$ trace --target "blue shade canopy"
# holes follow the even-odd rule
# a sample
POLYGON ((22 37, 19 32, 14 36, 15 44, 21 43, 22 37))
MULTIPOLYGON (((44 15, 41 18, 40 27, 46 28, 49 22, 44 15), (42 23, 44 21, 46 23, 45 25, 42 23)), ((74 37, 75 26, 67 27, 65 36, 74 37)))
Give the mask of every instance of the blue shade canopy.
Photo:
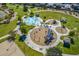
POLYGON ((23 41, 27 38, 26 35, 22 35, 22 37, 21 35, 19 40, 22 41, 23 41))

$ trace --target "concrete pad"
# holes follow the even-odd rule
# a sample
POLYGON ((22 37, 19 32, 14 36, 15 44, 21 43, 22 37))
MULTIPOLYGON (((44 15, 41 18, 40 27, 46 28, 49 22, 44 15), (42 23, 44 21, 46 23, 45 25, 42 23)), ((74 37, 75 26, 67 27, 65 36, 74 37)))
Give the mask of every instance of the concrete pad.
POLYGON ((7 40, 4 42, 0 43, 0 56, 24 56, 24 55, 17 45, 12 41, 13 42, 8 42, 7 40))

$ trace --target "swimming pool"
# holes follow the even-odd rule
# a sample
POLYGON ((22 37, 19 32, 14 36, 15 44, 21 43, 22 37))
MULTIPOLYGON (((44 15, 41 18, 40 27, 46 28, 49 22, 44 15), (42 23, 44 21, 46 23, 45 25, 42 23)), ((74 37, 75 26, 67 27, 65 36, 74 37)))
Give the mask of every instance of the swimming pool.
POLYGON ((23 21, 26 25, 30 25, 39 26, 41 25, 41 22, 43 22, 41 18, 40 17, 32 16, 34 17, 29 17, 25 18, 24 16, 23 21))

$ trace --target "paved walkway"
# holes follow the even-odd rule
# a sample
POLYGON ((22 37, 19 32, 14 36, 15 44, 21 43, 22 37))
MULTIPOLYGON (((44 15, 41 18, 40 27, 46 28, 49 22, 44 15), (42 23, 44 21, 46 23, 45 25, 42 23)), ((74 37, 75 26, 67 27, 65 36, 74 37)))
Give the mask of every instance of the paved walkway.
POLYGON ((0 37, 0 40, 8 37, 9 36, 11 35, 8 34, 2 37, 0 37))
MULTIPOLYGON (((24 56, 23 52, 19 49, 19 47, 13 42, 8 42, 7 40, 4 42, 0 43, 0 56, 24 56)), ((17 12, 15 12, 14 14, 14 18, 13 16, 10 21, 12 21, 16 19, 17 12)), ((11 35, 8 34, 2 37, 0 37, 0 40, 8 37, 9 36, 11 35)), ((18 30, 20 26, 16 25, 18 26, 12 31, 14 31, 18 30)), ((21 34, 20 32, 19 34, 21 34)))
MULTIPOLYGON (((44 54, 46 54, 46 49, 50 48, 48 47, 53 47, 57 45, 58 45, 59 42, 61 42, 60 37, 63 36, 68 35, 69 31, 66 27, 67 31, 67 33, 63 34, 58 33, 55 29, 56 27, 60 27, 61 25, 60 21, 57 20, 58 24, 54 26, 55 25, 47 25, 52 27, 49 29, 51 29, 57 34, 57 38, 56 42, 53 43, 55 44, 46 46, 38 45, 31 40, 30 35, 30 34, 33 29, 29 31, 27 38, 25 42, 28 46, 35 50, 44 54), (39 49, 42 48, 42 50, 39 49)), ((50 20, 52 19, 50 19, 45 22, 48 22, 50 20)), ((37 28, 39 27, 34 27, 37 28)))
MULTIPOLYGON (((66 14, 70 15, 67 11, 67 13, 64 12, 66 11, 58 10, 40 10, 35 12, 39 12, 46 11, 58 12, 66 14)), ((76 17, 74 18, 79 18, 79 13, 78 16, 77 16, 73 14, 70 16, 76 17)))
MULTIPOLYGON (((10 21, 12 21, 16 19, 17 12, 15 12, 14 15, 15 16, 11 18, 10 21)), ((6 19, 0 22, 0 23, 4 23, 2 22, 6 21, 6 19)))
POLYGON ((17 12, 15 12, 14 14, 14 18, 13 16, 10 21, 12 21, 16 19, 17 12))
MULTIPOLYGON (((64 11, 55 10, 57 11, 49 10, 39 10, 41 11, 37 11, 35 12, 47 11, 58 12, 66 14, 65 13, 64 11)), ((75 55, 67 54, 63 54, 63 56, 79 56, 79 55, 75 55)), ((79 18, 79 13, 78 15, 78 16, 77 16, 73 14, 72 15, 73 17, 78 18, 79 18)), ((62 40, 59 41, 64 42, 62 40)), ((69 15, 69 14, 68 13, 68 15, 69 15)), ((67 32, 67 34, 68 34, 68 33, 67 32)))
POLYGON ((19 47, 12 41, 13 42, 8 42, 7 40, 1 43, 0 44, 0 56, 24 56, 23 52, 19 49, 19 47))
MULTIPOLYGON (((12 31, 17 31, 17 34, 22 35, 19 29, 20 27, 18 24, 17 27, 12 31)), ((8 33, 7 35, 0 37, 0 40, 6 38, 10 36, 8 33)))
MULTIPOLYGON (((30 30, 28 36, 28 37, 25 42, 27 45, 33 49, 43 53, 44 55, 46 52, 46 51, 45 47, 42 46, 39 46, 31 41, 30 34, 30 32, 33 30, 30 30), (39 49, 39 48, 45 48, 41 51, 39 49)), ((51 29, 53 30, 56 32, 59 37, 56 39, 58 39, 52 47, 57 45, 61 40, 60 41, 60 36, 63 34, 58 34, 55 30, 56 29, 51 29)), ((17 30, 17 32, 19 35, 23 35, 22 34, 19 29, 19 26, 18 26, 13 30, 17 30)), ((2 39, 8 36, 8 35, 1 37, 0 39, 2 39)), ((17 52, 13 54, 9 54, 12 55, 18 55, 17 52)), ((69 31, 67 28, 68 32, 65 34, 63 35, 67 35, 69 31)), ((22 53, 20 54, 19 52, 19 55, 24 55, 22 53)), ((62 54, 65 55, 69 55, 67 54, 62 54)), ((51 27, 54 28, 54 26, 51 27)), ((49 46, 50 47, 46 47, 47 48, 51 47, 49 46)), ((37 28, 36 26, 35 28, 37 28)), ((44 11, 45 11, 45 10, 44 9, 44 11)), ((46 11, 47 11, 47 10, 46 9, 46 11)), ((40 12, 40 11, 39 10, 39 12, 40 12)), ((49 24, 49 26, 50 26, 50 25, 49 24)), ((3 45, 3 44, 2 43, 2 45, 3 45)), ((16 46, 17 46, 17 45, 16 44, 16 46)), ((3 46, 3 48, 4 48, 4 47, 3 46)), ((12 49, 12 48, 11 47, 11 49, 12 49)), ((17 49, 17 51, 18 51, 18 50, 17 49)), ((7 55, 8 55, 8 54, 7 53, 7 55)))

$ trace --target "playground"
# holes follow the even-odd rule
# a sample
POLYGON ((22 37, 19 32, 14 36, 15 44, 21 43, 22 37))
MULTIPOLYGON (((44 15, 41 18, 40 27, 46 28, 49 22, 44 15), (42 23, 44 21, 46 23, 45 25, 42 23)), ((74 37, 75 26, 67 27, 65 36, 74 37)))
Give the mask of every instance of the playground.
MULTIPOLYGON (((41 45, 45 46, 46 44, 45 43, 45 39, 46 35, 47 35, 51 36, 48 34, 48 28, 44 28, 41 27, 37 28, 33 29, 33 30, 30 34, 32 41, 39 45, 41 45)), ((53 31, 50 33, 54 33, 52 35, 54 38, 50 44, 48 45, 51 45, 56 41, 57 37, 56 33, 53 31)))
POLYGON ((56 30, 58 33, 63 34, 67 33, 67 28, 59 27, 57 27, 56 30))
MULTIPOLYGON (((46 22, 53 21, 55 21, 53 19, 51 20, 49 19, 44 23, 46 24, 42 24, 39 26, 37 26, 32 29, 28 32, 27 39, 25 41, 26 44, 33 49, 44 54, 46 53, 46 49, 48 49, 48 48, 57 46, 61 41, 60 37, 63 36, 64 36, 68 35, 69 31, 68 28, 64 28, 64 30, 63 29, 62 32, 59 33, 56 29, 56 28, 60 28, 60 26, 62 28, 61 22, 57 20, 56 21, 54 24, 56 25, 51 24, 47 24, 46 22), (64 31, 65 30, 67 29, 67 31, 64 31), (66 33, 61 33, 64 32, 66 33)), ((61 29, 58 30, 60 31, 62 30, 61 29)))
POLYGON ((35 7, 33 8, 28 9, 33 11, 36 15, 37 12, 39 16, 34 15, 32 16, 28 15, 28 13, 31 14, 27 11, 23 11, 24 9, 23 5, 15 4, 6 4, 8 8, 6 9, 0 10, 0 53, 1 51, 0 55, 10 56, 13 55, 24 56, 22 55, 35 56, 40 56, 45 55, 47 51, 46 50, 50 48, 56 47, 60 49, 61 51, 62 49, 62 53, 69 55, 68 54, 74 55, 75 54, 79 54, 79 39, 78 41, 79 37, 79 29, 78 31, 79 27, 79 17, 77 17, 72 11, 72 15, 68 13, 71 11, 67 11, 67 14, 66 11, 62 10, 61 11, 59 10, 44 9, 44 10, 39 8, 39 9, 35 7), (10 35, 11 30, 12 31, 15 31, 16 33, 15 37, 15 41, 14 41, 11 43, 7 41, 7 39, 10 35), (72 31, 73 29, 75 34, 70 38, 74 38, 73 39, 75 43, 76 44, 71 44, 69 33, 71 34, 73 34, 69 32, 72 31), (67 44, 67 43, 70 44, 70 48, 63 47, 64 43, 67 44), (23 30, 22 28, 23 32, 27 32, 26 33, 22 33, 20 26, 23 25, 23 30), (61 18, 64 17, 64 20, 61 18), (67 21, 67 23, 65 22, 62 21, 67 21), (68 41, 67 39, 68 37, 68 41))

